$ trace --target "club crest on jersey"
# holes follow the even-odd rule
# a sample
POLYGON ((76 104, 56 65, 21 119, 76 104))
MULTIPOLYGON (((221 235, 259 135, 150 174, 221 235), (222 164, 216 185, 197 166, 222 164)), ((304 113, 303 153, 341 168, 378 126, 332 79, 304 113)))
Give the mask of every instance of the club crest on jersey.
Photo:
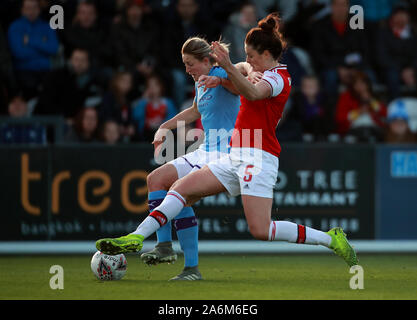
POLYGON ((212 95, 204 95, 198 100, 202 102, 205 101, 211 100, 213 97, 212 95))

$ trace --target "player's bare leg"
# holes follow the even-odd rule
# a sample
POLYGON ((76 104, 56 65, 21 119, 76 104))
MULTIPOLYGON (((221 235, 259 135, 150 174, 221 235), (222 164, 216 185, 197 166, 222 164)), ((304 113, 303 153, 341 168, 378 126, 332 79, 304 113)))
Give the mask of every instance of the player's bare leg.
POLYGON ((295 243, 323 245, 329 247, 332 239, 328 234, 314 229, 286 221, 271 221, 272 198, 265 198, 256 196, 242 195, 242 202, 245 214, 251 234, 258 240, 268 241, 272 241, 276 240, 281 241, 286 241, 295 243))
POLYGON ((338 255, 344 259, 350 267, 358 263, 357 257, 355 252, 347 240, 346 235, 341 228, 334 228, 326 233, 309 227, 286 221, 271 221, 272 199, 246 195, 242 195, 242 202, 250 232, 256 239, 266 241, 285 241, 295 243, 317 245, 322 245, 331 249, 338 255))
POLYGON ((200 200, 201 198, 221 193, 227 191, 225 188, 207 166, 204 166, 203 168, 188 175, 176 181, 172 186, 170 190, 175 191, 183 196, 186 201, 186 205, 189 206, 200 200))
POLYGON ((167 163, 151 172, 147 177, 147 184, 148 192, 152 192, 160 190, 168 190, 174 183, 174 182, 178 180, 178 174, 176 169, 174 165, 167 163))
POLYGON ((245 215, 248 225, 250 232, 254 238, 259 240, 268 241, 269 229, 271 222, 272 198, 264 198, 255 196, 243 195, 241 197, 245 215))

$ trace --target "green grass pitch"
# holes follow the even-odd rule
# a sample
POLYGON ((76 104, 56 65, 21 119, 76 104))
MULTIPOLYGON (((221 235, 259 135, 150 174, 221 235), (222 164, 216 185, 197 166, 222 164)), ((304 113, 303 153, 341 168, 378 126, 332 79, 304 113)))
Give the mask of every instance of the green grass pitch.
POLYGON ((45 300, 68 299, 73 300, 88 299, 191 300, 280 300, 284 299, 299 300, 319 300, 370 299, 375 300, 386 299, 417 300, 417 255, 359 255, 360 263, 364 271, 364 290, 352 290, 349 285, 352 275, 343 260, 333 254, 325 255, 224 255, 200 255, 200 270, 206 280, 191 282, 168 282, 167 280, 181 271, 183 266, 182 255, 175 264, 148 267, 142 263, 136 255, 127 255, 128 265, 126 276, 121 281, 100 282, 93 275, 90 268, 91 255, 65 256, 0 256, 0 299, 38 299, 45 300), (49 283, 52 276, 49 272, 51 265, 61 265, 64 270, 64 290, 51 290, 49 283))

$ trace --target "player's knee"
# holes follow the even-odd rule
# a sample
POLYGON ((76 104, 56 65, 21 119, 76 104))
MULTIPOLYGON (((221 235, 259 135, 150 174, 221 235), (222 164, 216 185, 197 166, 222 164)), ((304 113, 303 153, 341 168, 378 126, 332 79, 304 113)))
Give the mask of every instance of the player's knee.
POLYGON ((171 186, 169 189, 169 190, 173 190, 179 192, 176 190, 179 184, 178 181, 175 181, 171 186))
POLYGON ((178 180, 178 174, 176 168, 170 164, 166 164, 152 171, 147 177, 147 182, 148 190, 152 192, 152 191, 163 190, 169 190, 173 183, 178 180))
POLYGON ((159 169, 152 171, 147 177, 147 185, 148 189, 150 192, 160 190, 168 190, 170 186, 167 183, 167 181, 166 176, 164 179, 164 175, 160 173, 159 169))
POLYGON ((181 195, 186 202, 186 205, 189 206, 192 201, 192 196, 188 194, 187 190, 183 186, 183 184, 179 181, 181 180, 178 180, 174 182, 169 189, 169 191, 174 191, 181 195))

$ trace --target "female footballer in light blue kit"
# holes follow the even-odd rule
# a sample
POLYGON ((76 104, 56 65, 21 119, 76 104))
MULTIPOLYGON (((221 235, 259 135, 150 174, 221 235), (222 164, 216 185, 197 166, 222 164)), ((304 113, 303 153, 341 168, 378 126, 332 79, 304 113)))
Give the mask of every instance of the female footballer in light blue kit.
MULTIPOLYGON (((204 141, 197 150, 169 162, 154 170, 147 178, 149 210, 152 212, 154 208, 160 205, 172 184, 189 173, 202 167, 210 161, 218 158, 229 151, 229 142, 240 106, 240 98, 236 93, 232 93, 233 85, 228 88, 227 74, 223 69, 215 65, 214 61, 210 56, 210 46, 205 40, 198 37, 194 37, 187 40, 182 47, 182 57, 187 73, 191 75, 195 82, 195 98, 192 106, 178 114, 173 118, 161 125, 154 138, 155 153, 161 148, 166 129, 176 129, 180 120, 187 124, 201 118, 205 136, 204 141), (220 86, 213 88, 198 87, 198 79, 203 76, 208 76, 221 82, 226 87, 220 86)), ((182 249, 184 253, 185 265, 183 272, 171 280, 198 280, 203 279, 198 269, 198 228, 197 221, 192 207, 187 207, 177 216, 173 223, 182 249)), ((152 251, 142 254, 141 259, 148 264, 156 264, 164 262, 172 262, 176 260, 176 255, 172 248, 172 227, 169 223, 157 231, 158 244, 152 251)))
MULTIPOLYGON (((350 267, 358 263, 356 253, 348 241, 345 234, 341 228, 334 228, 327 232, 285 221, 272 221, 271 210, 273 191, 278 170, 280 147, 275 135, 276 124, 282 116, 282 111, 289 96, 291 87, 291 79, 286 67, 280 64, 279 60, 285 46, 279 27, 279 18, 277 14, 270 14, 259 22, 257 27, 251 29, 246 36, 245 43, 248 64, 254 69, 263 73, 263 79, 254 85, 242 77, 241 71, 231 63, 228 52, 215 41, 212 45, 212 57, 224 68, 234 86, 242 95, 241 106, 232 138, 230 153, 218 160, 213 161, 203 168, 180 179, 173 184, 162 203, 147 217, 133 234, 115 239, 105 239, 97 241, 98 247, 102 244, 123 243, 137 250, 142 247, 144 240, 170 220, 176 218, 180 211, 204 197, 227 191, 233 196, 241 194, 245 216, 251 233, 255 239, 266 241, 282 241, 325 246, 344 259, 350 267), (250 129, 254 132, 260 128, 264 129, 262 136, 244 140, 240 132, 250 129), (253 152, 255 157, 249 157, 253 152)), ((210 87, 204 80, 199 80, 201 86, 210 87)))

